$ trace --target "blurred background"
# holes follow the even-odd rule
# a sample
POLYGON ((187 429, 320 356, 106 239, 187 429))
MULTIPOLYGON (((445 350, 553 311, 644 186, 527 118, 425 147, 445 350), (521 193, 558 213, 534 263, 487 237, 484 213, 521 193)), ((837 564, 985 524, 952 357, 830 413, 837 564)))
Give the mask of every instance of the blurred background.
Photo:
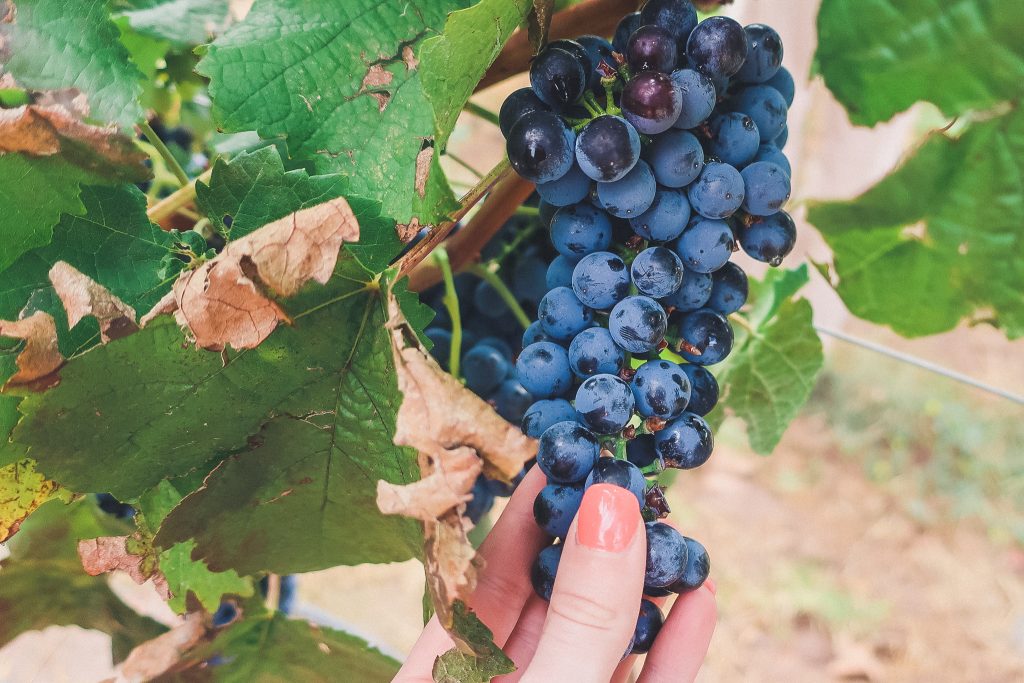
MULTIPOLYGON (((721 618, 700 681, 964 681, 991 683, 1024 681, 1024 406, 830 336, 823 336, 827 361, 811 400, 770 457, 748 452, 742 424, 728 419, 716 436, 716 453, 706 466, 678 478, 668 494, 677 525, 709 547, 721 618)), ((923 132, 946 124, 934 107, 920 104, 875 129, 855 128, 820 80, 808 80, 815 46, 817 0, 736 0, 725 12, 742 23, 765 22, 777 29, 785 41, 785 63, 797 80, 797 98, 790 116, 791 138, 786 150, 794 165, 792 210, 801 230, 797 248, 785 265, 828 260, 828 248, 804 219, 804 200, 851 198, 871 186, 893 168, 923 132)), ((423 578, 419 563, 336 568, 299 577, 296 616, 347 629, 401 659, 420 631, 423 578)), ((811 267, 812 281, 802 292, 814 305, 815 323, 960 372, 1018 395, 1024 393, 1024 341, 1008 342, 1001 332, 984 325, 911 341, 851 316, 833 291, 811 267)), ((23 635, 0 651, 0 681, 96 681, 112 675, 108 636, 74 627, 52 627, 23 635)), ((480 171, 490 169, 505 152, 498 128, 466 114, 452 138, 451 151, 480 171)), ((132 604, 169 623, 174 617, 149 589, 115 575, 114 586, 132 604)), ((524 75, 479 93, 473 101, 495 111, 507 93, 528 83, 524 75)), ((445 167, 458 192, 476 181, 465 169, 453 164, 445 167)), ((742 266, 760 275, 752 260, 743 258, 742 266)))

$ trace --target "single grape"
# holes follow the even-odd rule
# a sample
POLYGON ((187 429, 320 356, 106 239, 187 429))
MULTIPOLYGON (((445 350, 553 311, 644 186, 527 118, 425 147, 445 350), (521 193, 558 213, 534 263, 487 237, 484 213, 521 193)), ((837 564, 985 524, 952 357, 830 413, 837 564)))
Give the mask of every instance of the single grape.
POLYGON ((682 282, 684 271, 683 265, 679 257, 672 251, 664 247, 657 246, 646 249, 638 254, 632 263, 630 272, 634 284, 641 293, 656 299, 669 296, 678 289, 682 282))
POLYGON ((615 343, 607 329, 600 327, 593 327, 582 331, 573 339, 568 352, 570 365, 575 375, 583 379, 598 374, 617 374, 621 369, 624 363, 624 353, 615 343))
POLYGON ((554 48, 561 49, 573 55, 580 63, 584 67, 584 71, 588 78, 591 71, 596 67, 596 63, 592 62, 588 51, 579 40, 565 39, 558 39, 547 43, 544 47, 545 50, 554 48))
POLYGON ((493 347, 482 345, 478 344, 465 354, 462 359, 462 373, 466 381, 466 387, 478 395, 483 396, 498 387, 508 374, 510 367, 510 363, 502 353, 493 347))
POLYGON ((535 402, 526 410, 521 423, 522 430, 527 436, 538 438, 551 426, 559 422, 572 421, 576 420, 576 411, 569 401, 562 399, 542 399, 535 402))
POLYGON ((548 263, 534 252, 523 254, 517 261, 513 269, 511 286, 516 299, 522 304, 534 309, 548 289, 545 282, 548 263))
POLYGON ((735 243, 732 230, 725 221, 697 217, 696 220, 692 220, 681 236, 672 247, 687 269, 702 273, 711 273, 723 266, 732 255, 735 243))
POLYGON ((655 25, 644 25, 637 29, 631 36, 627 44, 625 56, 630 67, 634 73, 644 71, 655 71, 669 73, 675 68, 677 57, 677 44, 672 35, 664 29, 655 25))
POLYGON ((432 356, 443 369, 448 370, 452 336, 448 330, 437 327, 431 327, 424 330, 424 335, 431 341, 432 345, 430 352, 432 356))
POLYGON ((647 163, 643 161, 638 161, 630 172, 617 181, 605 183, 601 182, 597 183, 597 194, 603 208, 611 215, 620 218, 629 218, 638 216, 647 211, 653 202, 657 187, 654 176, 647 163))
POLYGON ((711 136, 708 142, 709 154, 734 167, 741 167, 750 162, 756 154, 761 140, 758 128, 753 118, 741 112, 731 112, 714 116, 709 123, 711 136))
POLYGON ((638 161, 641 149, 640 139, 636 129, 624 118, 611 115, 603 115, 592 120, 585 126, 576 139, 575 154, 577 162, 586 175, 599 182, 613 182, 625 176, 638 161))
POLYGON ((657 417, 667 420, 675 419, 686 410, 690 397, 690 381, 679 365, 667 360, 660 359, 648 361, 639 367, 630 385, 635 399, 637 412, 644 418, 657 417))
POLYGON ((577 263, 572 276, 572 289, 581 302, 588 307, 598 310, 606 310, 611 308, 628 294, 630 285, 630 274, 623 260, 618 256, 610 252, 595 252, 584 257, 577 263))
POLYGON ((606 213, 588 203, 581 203, 559 209, 552 220, 550 233, 552 243, 559 254, 573 260, 578 260, 590 253, 606 250, 610 246, 612 231, 611 223, 606 213))
POLYGON ((536 593, 544 600, 550 600, 557 571, 563 549, 563 545, 554 545, 541 550, 531 569, 531 583, 536 593))
POLYGON ((510 163, 516 172, 530 182, 539 183, 549 182, 559 178, 569 171, 572 165, 576 136, 557 114, 549 111, 533 111, 522 116, 513 126, 507 138, 506 149, 510 163))
POLYGON ((690 0, 648 0, 641 9, 640 14, 641 24, 653 24, 665 30, 670 34, 677 44, 679 57, 683 58, 688 37, 699 22, 696 10, 690 0))
POLYGON ((211 616, 211 623, 213 627, 220 628, 228 625, 234 622, 238 616, 238 609, 234 602, 227 600, 223 600, 220 604, 215 612, 211 616))
POLYGON ((635 655, 647 653, 653 645, 658 634, 664 622, 664 616, 660 608, 655 603, 642 598, 637 622, 634 631, 630 653, 635 655))
POLYGON ((597 439, 588 429, 574 421, 564 421, 551 426, 540 436, 537 458, 537 464, 551 482, 560 483, 582 482, 589 474, 596 464, 599 456, 600 447, 597 439))
POLYGON ((691 393, 688 411, 702 417, 709 413, 717 403, 719 395, 719 387, 717 381, 712 373, 702 366, 694 364, 684 364, 680 366, 689 379, 691 386, 691 393))
POLYGON ((548 484, 540 491, 534 501, 533 511, 536 524, 546 533, 557 538, 565 538, 572 522, 578 511, 584 494, 584 486, 581 482, 571 484, 548 484))
POLYGON ((493 404, 496 411, 502 418, 514 424, 520 424, 526 412, 533 402, 533 396, 515 379, 505 379, 488 399, 493 404))
POLYGON ((710 572, 710 558, 704 546, 696 540, 683 536, 688 549, 686 567, 681 578, 668 588, 673 592, 681 594, 695 590, 705 582, 710 572))
POLYGON ((756 126, 762 140, 767 142, 778 137, 786 126, 788 112, 785 100, 780 92, 768 85, 749 85, 739 90, 731 100, 730 105, 733 110, 744 113, 752 119, 756 126))
POLYGON ((629 353, 644 353, 655 350, 664 338, 667 327, 667 319, 664 309, 657 301, 645 296, 629 296, 614 307, 609 317, 608 328, 616 344, 629 353))
POLYGON ((566 392, 572 385, 572 375, 566 350, 555 343, 542 341, 533 343, 522 350, 516 362, 516 379, 536 398, 553 398, 566 392))
POLYGON ((524 115, 536 111, 550 111, 549 107, 540 100, 532 88, 524 87, 512 92, 503 102, 499 111, 499 127, 503 136, 507 138, 513 127, 524 115))
POLYGON ((588 87, 596 92, 603 91, 600 81, 602 77, 598 67, 603 61, 608 67, 616 68, 617 64, 612 54, 615 50, 611 42, 601 37, 593 35, 584 35, 575 39, 586 51, 592 67, 588 75, 588 87))
POLYGON ((487 481, 484 477, 480 476, 475 481, 471 491, 472 498, 466 505, 464 515, 475 525, 488 513, 493 506, 495 497, 494 493, 490 489, 487 485, 487 481))
POLYGON ((671 128, 679 118, 682 107, 682 96, 670 77, 664 73, 649 70, 639 72, 630 79, 623 88, 620 105, 625 119, 634 126, 638 132, 650 135, 658 134, 671 128))
POLYGON ((563 286, 572 287, 572 277, 577 260, 561 255, 553 259, 547 269, 545 277, 546 289, 552 289, 563 286))
POLYGON ((612 42, 614 51, 624 54, 630 37, 642 24, 640 11, 627 14, 620 20, 615 30, 612 42))
POLYGON ((755 216, 767 216, 775 214, 783 207, 790 197, 791 186, 789 177, 783 168, 770 162, 761 161, 752 163, 741 171, 745 188, 745 196, 742 208, 748 213, 755 216))
POLYGON ((771 142, 767 142, 760 145, 758 151, 754 158, 753 162, 764 161, 776 164, 784 170, 788 176, 792 176, 791 164, 785 154, 771 142))
POLYGON ((720 16, 713 16, 698 24, 688 38, 686 52, 689 64, 693 68, 712 77, 731 77, 739 71, 747 56, 748 47, 746 34, 740 24, 731 18, 720 16))
POLYGON ((740 243, 745 253, 757 260, 767 263, 772 266, 779 266, 785 257, 790 253, 795 245, 796 237, 796 226, 789 214, 784 211, 780 211, 770 216, 764 217, 751 217, 740 233, 740 243))
POLYGON ((473 290, 473 306, 476 313, 487 318, 504 318, 510 316, 510 309, 505 301, 494 286, 485 281, 481 280, 473 290))
POLYGON ((623 429, 631 418, 634 406, 634 398, 628 384, 618 377, 610 374, 599 374, 585 380, 578 388, 575 399, 575 405, 580 421, 596 433, 604 435, 618 433, 623 429))
POLYGON ((544 332, 543 327, 539 321, 533 321, 530 325, 524 332, 521 340, 521 344, 524 348, 538 341, 546 341, 558 343, 553 337, 544 332))
POLYGON ((663 464, 667 467, 682 469, 692 469, 704 464, 710 456, 714 445, 712 431, 702 417, 690 412, 684 412, 681 416, 670 422, 662 429, 655 433, 656 448, 663 464))
POLYGON ((776 74, 764 83, 779 91, 783 95, 788 107, 791 107, 795 98, 795 84, 791 73, 784 67, 780 67, 776 74))
POLYGON ((691 132, 680 130, 669 130, 657 136, 646 150, 645 158, 651 167, 658 183, 670 188, 683 188, 698 177, 704 165, 704 151, 698 139, 691 132))
POLYGON ((657 454, 655 446, 655 438, 653 433, 638 434, 634 439, 628 441, 626 445, 627 460, 640 468, 645 468, 653 464, 657 459, 657 454))
POLYGON ((635 233, 646 240, 656 242, 666 242, 677 238, 683 231, 690 217, 690 207, 684 191, 680 189, 673 189, 661 187, 656 190, 653 202, 648 210, 636 217, 629 219, 630 225, 635 233))
POLYGON ((739 310, 747 300, 749 286, 747 277, 742 268, 733 262, 729 262, 711 275, 713 283, 710 297, 707 302, 707 307, 726 317, 739 310))
POLYGON ((572 289, 565 287, 558 287, 548 292, 541 301, 538 310, 538 318, 542 324, 544 331, 559 341, 568 342, 581 331, 591 326, 593 322, 593 310, 585 306, 576 296, 572 289))
POLYGON ((698 272, 684 267, 684 273, 683 280, 679 288, 671 295, 661 301, 666 307, 670 306, 681 312, 695 310, 704 306, 709 300, 713 285, 713 280, 711 274, 698 272))
POLYGON ((780 69, 783 57, 783 43, 778 33, 772 27, 762 24, 750 24, 744 28, 748 45, 746 61, 736 75, 738 81, 750 83, 763 83, 773 78, 780 69))
POLYGON ((647 540, 647 555, 644 585, 654 588, 664 588, 671 585, 681 577, 686 566, 688 549, 682 535, 674 528, 662 522, 649 522, 645 525, 647 540))
POLYGON ((588 195, 592 181, 588 176, 584 174, 577 164, 573 164, 569 171, 558 179, 545 183, 536 184, 537 193, 549 204, 559 207, 563 207, 583 201, 588 195))
POLYGON ((680 355, 692 363, 703 365, 711 365, 721 361, 731 352, 734 338, 731 326, 726 318, 710 308, 704 308, 686 314, 679 323, 680 355))
POLYGON ((692 209, 706 218, 719 219, 731 216, 742 204, 745 190, 742 177, 737 169, 728 164, 710 160, 705 165, 698 179, 688 187, 688 199, 692 209))
MULTIPOLYGON (((583 94, 588 82, 586 67, 576 54, 556 47, 546 47, 532 61, 530 71, 530 83, 540 100, 556 110, 562 110, 578 101, 583 94)), ((585 51, 579 46, 585 57, 585 51)))
POLYGON ((717 98, 715 85, 708 76, 695 70, 687 68, 674 71, 671 77, 681 95, 681 113, 673 127, 680 129, 693 129, 709 118, 715 106, 717 98))
POLYGON ((610 457, 600 457, 595 467, 587 478, 585 487, 588 488, 596 484, 609 484, 626 489, 636 497, 641 508, 645 505, 646 483, 644 476, 638 467, 626 460, 620 460, 610 457))

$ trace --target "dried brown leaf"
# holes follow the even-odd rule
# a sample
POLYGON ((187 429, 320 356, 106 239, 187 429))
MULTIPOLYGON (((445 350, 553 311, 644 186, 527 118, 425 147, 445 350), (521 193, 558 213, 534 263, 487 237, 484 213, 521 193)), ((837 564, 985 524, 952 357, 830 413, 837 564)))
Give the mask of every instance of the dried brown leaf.
POLYGON ((380 479, 377 488, 377 504, 382 513, 402 515, 428 522, 438 520, 448 511, 460 504, 468 503, 472 496, 470 491, 482 468, 482 462, 473 449, 461 447, 441 452, 439 466, 415 483, 404 485, 395 485, 380 479))
POLYGON ((434 148, 432 144, 426 144, 417 155, 415 166, 415 177, 414 186, 417 193, 422 199, 425 196, 426 184, 430 171, 431 161, 434 154, 434 148))
POLYGON ((529 40, 535 54, 539 52, 547 42, 549 29, 555 4, 554 0, 533 0, 532 6, 527 16, 527 27, 529 40))
POLYGON ((186 614, 183 621, 167 632, 135 647, 120 667, 118 680, 137 681, 148 681, 166 672, 180 660, 183 654, 199 643, 207 633, 202 612, 191 612, 186 614))
POLYGON ((135 311, 104 287, 65 262, 56 262, 49 272, 49 278, 67 313, 69 328, 73 328, 86 316, 94 316, 99 323, 102 343, 107 343, 112 340, 122 338, 136 331, 135 311))
POLYGON ((467 535, 467 527, 458 509, 451 509, 440 519, 424 523, 424 567, 428 589, 439 621, 458 643, 462 638, 451 630, 454 622, 453 605, 457 599, 465 602, 476 587, 478 564, 475 550, 467 535))
POLYGON ((292 297, 309 279, 325 284, 332 275, 342 243, 358 241, 359 225, 345 198, 337 198, 316 206, 301 210, 269 224, 238 240, 229 243, 219 255, 194 270, 183 272, 175 283, 171 295, 166 296, 141 319, 142 326, 160 314, 173 313, 179 324, 188 329, 198 346, 212 350, 222 350, 229 345, 236 349, 252 348, 258 345, 282 322, 291 322, 286 313, 270 296, 292 297))
POLYGON ((0 336, 16 338, 25 340, 25 346, 16 359, 18 370, 5 384, 5 388, 10 386, 34 384, 50 385, 57 380, 55 373, 65 360, 59 351, 55 321, 48 313, 37 311, 30 316, 16 321, 8 321, 0 320, 0 336))
POLYGON ((163 599, 168 600, 171 594, 166 580, 156 567, 156 563, 147 561, 147 555, 132 554, 128 549, 127 544, 132 537, 119 536, 79 540, 78 553, 87 574, 94 576, 113 571, 125 571, 134 582, 141 585, 151 578, 155 587, 163 599))

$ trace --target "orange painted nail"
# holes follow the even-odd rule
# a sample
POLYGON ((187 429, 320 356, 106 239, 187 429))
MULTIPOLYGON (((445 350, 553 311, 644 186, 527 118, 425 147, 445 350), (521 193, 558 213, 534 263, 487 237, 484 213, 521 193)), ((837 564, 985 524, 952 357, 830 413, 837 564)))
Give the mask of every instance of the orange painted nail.
POLYGON ((638 525, 639 509, 636 497, 625 488, 607 484, 595 484, 587 490, 580 507, 577 519, 576 539, 582 545, 590 548, 612 552, 621 552, 627 548, 635 535, 638 525))

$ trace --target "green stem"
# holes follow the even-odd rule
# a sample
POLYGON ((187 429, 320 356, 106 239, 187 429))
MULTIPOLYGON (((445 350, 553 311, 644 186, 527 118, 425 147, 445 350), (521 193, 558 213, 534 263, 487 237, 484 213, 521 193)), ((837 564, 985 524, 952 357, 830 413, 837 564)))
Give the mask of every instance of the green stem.
POLYGON ((497 114, 481 106, 476 104, 471 101, 467 101, 463 108, 470 113, 495 125, 499 125, 499 118, 497 114))
POLYGON ((509 308, 524 330, 529 327, 531 321, 522 308, 511 291, 496 273, 486 266, 482 264, 475 264, 466 270, 489 283, 496 291, 509 308))
POLYGON ((539 208, 530 206, 523 205, 518 207, 515 211, 516 215, 529 216, 539 216, 539 208))
POLYGON ((483 174, 474 168, 467 162, 449 151, 445 151, 445 156, 449 158, 454 162, 472 174, 478 179, 483 178, 483 174))
POLYGON ((621 115, 621 109, 617 106, 615 104, 613 88, 616 83, 616 79, 610 78, 602 79, 602 84, 604 88, 606 99, 605 109, 608 114, 617 115, 615 116, 621 115))
POLYGON ((603 112, 592 93, 588 91, 585 95, 581 102, 590 114, 594 117, 602 116, 603 112))
POLYGON ((442 299, 451 319, 451 338, 449 358, 449 373, 459 379, 462 337, 461 317, 457 292, 455 287, 454 278, 449 258, 446 250, 443 246, 439 246, 433 251, 432 256, 441 271, 444 284, 444 294, 442 299))
POLYGON ((737 315, 729 317, 729 320, 736 323, 737 325, 745 330, 754 337, 759 337, 760 335, 744 317, 737 315))
POLYGON ((175 176, 183 187, 188 185, 190 181, 188 176, 173 155, 169 149, 153 130, 148 121, 143 120, 138 125, 140 129, 146 137, 148 142, 155 148, 170 170, 175 176))

